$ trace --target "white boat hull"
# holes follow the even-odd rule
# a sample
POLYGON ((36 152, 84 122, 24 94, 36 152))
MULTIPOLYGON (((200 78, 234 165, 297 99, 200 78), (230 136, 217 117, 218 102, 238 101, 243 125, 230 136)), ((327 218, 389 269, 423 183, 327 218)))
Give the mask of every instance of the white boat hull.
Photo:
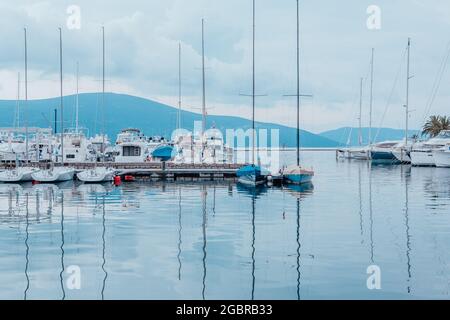
POLYGON ((11 170, 6 170, 2 172, 0 172, 0 182, 4 182, 8 183, 15 182, 24 182, 31 181, 33 180, 32 175, 34 173, 39 171, 38 169, 32 168, 22 167, 21 167, 11 170))
POLYGON ((411 162, 413 166, 435 166, 435 164, 433 154, 431 150, 427 151, 422 151, 414 150, 410 152, 411 162))
POLYGON ((43 170, 32 174, 32 176, 33 180, 46 183, 47 182, 57 182, 68 181, 73 180, 75 174, 75 170, 71 168, 59 167, 48 170, 43 170))
POLYGON ((99 168, 95 168, 97 169, 90 169, 82 171, 77 174, 77 178, 81 181, 88 183, 94 183, 109 182, 113 180, 115 173, 115 171, 111 169, 99 168))
POLYGON ((393 148, 392 153, 398 161, 399 161, 403 163, 411 163, 411 158, 406 150, 402 149, 394 149, 393 148))
POLYGON ((450 167, 450 150, 437 150, 433 152, 433 156, 435 163, 436 166, 439 167, 450 167))

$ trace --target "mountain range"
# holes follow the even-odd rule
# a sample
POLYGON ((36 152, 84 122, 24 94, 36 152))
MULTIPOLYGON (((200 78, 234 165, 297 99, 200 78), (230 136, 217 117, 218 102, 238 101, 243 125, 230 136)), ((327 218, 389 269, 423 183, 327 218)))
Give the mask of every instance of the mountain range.
MULTIPOLYGON (((124 94, 105 93, 104 107, 102 107, 102 95, 98 93, 85 93, 79 95, 79 126, 86 128, 90 136, 105 131, 113 141, 122 128, 140 128, 147 136, 157 135, 169 137, 176 126, 178 109, 152 100, 124 94)), ((35 100, 29 100, 26 106, 24 100, 19 103, 19 118, 20 126, 24 126, 27 120, 29 126, 55 128, 55 110, 57 110, 56 123, 59 131, 60 123, 60 98, 54 98, 35 100)), ((303 130, 301 132, 301 145, 305 148, 331 148, 343 146, 349 141, 351 145, 358 145, 358 129, 345 127, 316 134, 303 130)), ((240 117, 213 115, 208 115, 207 120, 207 128, 214 126, 225 135, 226 129, 241 129, 246 130, 251 128, 251 121, 240 117)), ((278 124, 255 122, 256 129, 278 129, 280 137, 280 146, 291 147, 296 147, 296 129, 278 124)), ((16 100, 0 100, 0 127, 10 127, 15 124, 17 105, 16 100)), ((63 98, 64 110, 64 127, 75 127, 75 115, 76 95, 68 95, 63 98)), ((182 128, 193 131, 195 121, 201 121, 202 115, 187 111, 181 111, 182 128)), ((378 140, 398 140, 403 138, 404 130, 382 128, 379 133, 378 140)), ((368 128, 363 128, 363 140, 368 141, 368 128)), ((378 129, 373 129, 374 136, 378 129)), ((411 135, 417 132, 411 130, 411 135)))
MULTIPOLYGON (((140 128, 147 136, 157 135, 169 137, 176 126, 177 109, 164 104, 147 99, 129 95, 110 93, 105 93, 105 100, 104 107, 102 107, 102 95, 98 93, 79 94, 79 120, 80 126, 87 128, 89 136, 101 132, 106 132, 113 140, 120 130, 126 128, 140 128)), ((38 100, 29 100, 26 107, 23 100, 20 104, 20 126, 24 126, 27 118, 29 126, 40 127, 55 127, 55 110, 57 110, 57 126, 59 131, 59 115, 60 98, 50 98, 38 100)), ((226 129, 249 129, 252 125, 250 120, 238 117, 211 115, 207 117, 207 128, 214 126, 225 135, 226 129)), ((256 129, 278 129, 280 137, 280 146, 292 147, 296 146, 296 129, 276 124, 256 122, 256 129)), ((302 130, 301 135, 302 147, 317 147, 330 148, 339 146, 340 144, 326 137, 302 130)), ((16 111, 16 101, 10 100, 0 100, 0 127, 13 127, 16 111)), ((76 95, 70 95, 63 98, 64 110, 64 127, 75 127, 75 115, 76 95)), ((195 121, 201 121, 201 115, 183 110, 181 115, 182 123, 182 128, 193 131, 195 121)))

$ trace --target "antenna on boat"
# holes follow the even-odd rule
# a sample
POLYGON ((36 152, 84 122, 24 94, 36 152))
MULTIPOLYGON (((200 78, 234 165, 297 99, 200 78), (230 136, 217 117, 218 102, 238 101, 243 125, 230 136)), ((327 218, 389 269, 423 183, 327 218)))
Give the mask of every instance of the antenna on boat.
MULTIPOLYGON (((28 108, 28 76, 27 45, 27 28, 24 28, 24 58, 25 78, 25 105, 26 111, 28 108)), ((25 132, 26 140, 25 138, 26 146, 26 162, 28 163, 29 159, 29 155, 28 134, 28 122, 27 111, 25 114, 25 132)))
POLYGON ((62 36, 62 30, 60 26, 59 30, 60 46, 60 76, 60 106, 61 112, 60 116, 61 122, 61 162, 64 167, 64 127, 63 106, 63 63, 62 36))
POLYGON ((369 118, 369 145, 373 144, 372 143, 372 120, 373 100, 373 92, 374 72, 374 53, 375 49, 373 48, 372 47, 371 62, 371 75, 370 94, 370 99, 369 118))

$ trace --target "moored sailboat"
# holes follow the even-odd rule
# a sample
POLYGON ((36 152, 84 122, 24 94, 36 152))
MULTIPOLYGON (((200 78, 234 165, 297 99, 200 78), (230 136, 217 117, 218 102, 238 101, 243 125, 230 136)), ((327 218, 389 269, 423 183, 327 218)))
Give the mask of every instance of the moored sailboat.
MULTIPOLYGON (((106 167, 98 167, 96 158, 95 166, 94 168, 88 169, 77 173, 77 178, 81 181, 88 183, 99 183, 108 181, 112 181, 114 179, 115 171, 114 169, 106 167)), ((102 107, 104 108, 105 82, 105 46, 104 27, 102 27, 102 107)), ((105 140, 106 136, 103 132, 101 135, 103 141, 100 149, 102 162, 104 160, 105 146, 105 140)))
POLYGON ((296 95, 297 103, 297 130, 296 134, 297 146, 297 161, 296 165, 289 166, 283 170, 282 174, 284 179, 287 183, 298 184, 302 184, 311 183, 314 174, 314 170, 307 170, 302 167, 300 163, 300 97, 302 96, 300 93, 300 70, 299 47, 300 42, 299 33, 299 1, 297 0, 297 91, 296 95))
POLYGON ((253 22, 252 57, 252 64, 253 62, 252 71, 252 130, 252 164, 240 168, 237 172, 238 181, 243 184, 251 186, 254 186, 262 184, 265 182, 266 178, 262 173, 260 166, 255 164, 255 140, 256 136, 255 131, 255 100, 256 96, 255 91, 255 0, 253 0, 253 22))
POLYGON ((62 30, 63 29, 59 28, 60 46, 59 51, 60 49, 60 94, 61 134, 60 138, 61 140, 61 167, 56 167, 52 164, 50 168, 46 170, 42 170, 34 173, 32 175, 33 180, 40 182, 55 182, 68 181, 73 179, 75 174, 75 170, 73 168, 64 166, 64 133, 63 94, 63 73, 62 38, 62 30))

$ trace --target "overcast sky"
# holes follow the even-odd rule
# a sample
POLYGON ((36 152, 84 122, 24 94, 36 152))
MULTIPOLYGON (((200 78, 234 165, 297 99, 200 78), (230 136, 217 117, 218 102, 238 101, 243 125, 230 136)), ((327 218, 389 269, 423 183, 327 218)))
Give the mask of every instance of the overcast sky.
MULTIPOLYGON (((100 91, 101 57, 101 24, 106 28, 107 91, 132 94, 176 105, 178 98, 178 42, 182 44, 183 108, 198 112, 201 102, 201 18, 205 19, 207 79, 207 100, 210 114, 224 114, 248 117, 251 113, 251 100, 238 94, 251 92, 251 0, 159 0, 95 1, 91 0, 55 1, 32 1, 19 0, 12 2, 0 1, 1 22, 0 37, 2 48, 0 55, 0 99, 15 99, 17 92, 17 72, 23 72, 23 26, 28 27, 29 67, 29 99, 36 99, 59 95, 58 78, 58 27, 63 26, 65 94, 75 93, 76 60, 80 63, 80 91, 85 92, 100 91), (67 28, 67 9, 72 4, 80 7, 81 29, 67 28)), ((315 95, 312 99, 304 98, 302 102, 302 128, 316 132, 343 126, 357 125, 359 78, 368 76, 371 48, 375 48, 374 124, 380 124, 389 96, 393 94, 383 125, 401 128, 404 124, 406 61, 404 54, 408 37, 412 37, 411 68, 411 126, 417 129, 422 123, 435 78, 450 41, 450 4, 448 0, 372 0, 302 0, 301 5, 301 81, 302 93, 315 95), (381 30, 367 29, 367 7, 377 5, 381 10, 381 30), (393 86, 397 73, 399 78, 394 91, 393 86)), ((257 120, 274 122, 295 126, 295 99, 282 97, 295 92, 296 78, 295 70, 296 30, 295 0, 257 0, 256 70, 257 93, 269 95, 257 99, 257 120)), ((449 114, 450 69, 446 71, 431 110, 432 114, 449 114)), ((368 98, 369 80, 364 86, 363 124, 368 125, 368 98)))

